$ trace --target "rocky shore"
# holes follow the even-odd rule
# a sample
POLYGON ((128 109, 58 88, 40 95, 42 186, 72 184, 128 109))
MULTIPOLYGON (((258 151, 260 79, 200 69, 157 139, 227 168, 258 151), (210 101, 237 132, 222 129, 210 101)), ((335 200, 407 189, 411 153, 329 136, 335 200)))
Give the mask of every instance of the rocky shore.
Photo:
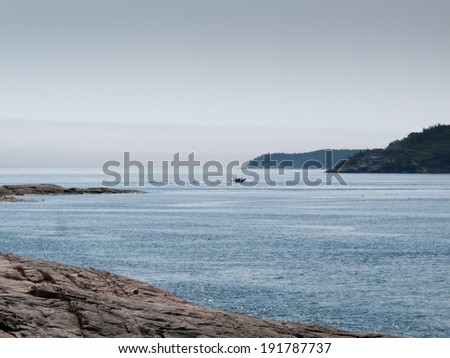
POLYGON ((16 198, 17 196, 32 195, 71 195, 94 194, 108 194, 131 193, 138 193, 138 190, 122 189, 116 189, 103 187, 93 188, 66 188, 52 184, 24 184, 22 185, 6 185, 0 186, 0 202, 19 202, 24 200, 16 198))
POLYGON ((0 202, 20 202, 24 201, 24 200, 17 198, 13 196, 4 196, 0 195, 0 202))
POLYGON ((188 302, 164 290, 130 278, 102 271, 43 261, 14 255, 0 253, 0 337, 224 337, 384 337, 379 334, 359 334, 332 328, 305 324, 265 320, 250 316, 203 307, 188 302))

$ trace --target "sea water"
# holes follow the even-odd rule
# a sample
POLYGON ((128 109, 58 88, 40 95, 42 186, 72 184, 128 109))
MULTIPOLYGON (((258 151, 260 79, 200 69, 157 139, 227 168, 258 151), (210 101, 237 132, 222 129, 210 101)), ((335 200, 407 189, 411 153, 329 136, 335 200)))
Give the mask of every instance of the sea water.
MULTIPOLYGON (((353 331, 386 333, 414 337, 450 337, 450 175, 345 174, 346 184, 286 187, 278 176, 276 187, 261 183, 253 187, 225 184, 215 187, 200 185, 154 187, 147 183, 142 194, 56 196, 26 196, 36 201, 19 203, 0 203, 0 251, 111 271, 154 284, 198 304, 267 318, 333 326, 353 331)), ((106 175, 90 170, 11 170, 1 169, 0 183, 50 183, 80 187, 99 186, 106 175)))

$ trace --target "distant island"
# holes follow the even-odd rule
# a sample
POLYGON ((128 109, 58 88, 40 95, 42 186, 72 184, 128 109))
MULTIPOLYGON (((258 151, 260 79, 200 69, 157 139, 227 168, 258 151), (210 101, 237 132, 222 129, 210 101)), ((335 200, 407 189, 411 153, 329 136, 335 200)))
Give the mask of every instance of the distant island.
POLYGON ((332 149, 332 162, 327 163, 326 153, 326 149, 309 152, 299 153, 269 153, 260 155, 248 161, 248 168, 262 168, 264 160, 270 155, 270 160, 277 162, 271 167, 276 168, 283 166, 289 169, 295 169, 304 168, 307 162, 315 162, 322 165, 315 167, 319 169, 328 167, 329 168, 334 167, 339 161, 344 160, 362 151, 359 149, 332 149))
POLYGON ((450 125, 444 125, 438 124, 425 129, 419 133, 413 132, 403 139, 391 142, 385 149, 373 149, 361 151, 350 158, 344 166, 340 167, 334 167, 331 171, 338 171, 342 173, 450 173, 450 125))

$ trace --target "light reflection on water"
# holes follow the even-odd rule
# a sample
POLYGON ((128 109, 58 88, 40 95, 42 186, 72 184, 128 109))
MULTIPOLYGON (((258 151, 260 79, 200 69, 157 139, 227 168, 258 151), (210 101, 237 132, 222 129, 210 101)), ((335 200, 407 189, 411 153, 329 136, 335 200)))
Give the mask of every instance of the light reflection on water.
MULTIPOLYGON (((374 331, 418 337, 450 337, 450 175, 374 175, 352 174, 344 177, 350 185, 312 188, 301 186, 293 188, 260 186, 252 188, 238 186, 210 188, 205 186, 180 188, 172 185, 164 188, 145 187, 146 195, 35 196, 46 201, 22 203, 4 203, 0 205, 0 251, 15 253, 112 271, 143 280, 165 288, 187 299, 204 305, 271 318, 329 325, 360 331, 374 331)), ((0 179, 3 183, 49 182, 69 186, 98 186, 103 178, 93 171, 42 172, 12 173, 1 170, 0 179)))

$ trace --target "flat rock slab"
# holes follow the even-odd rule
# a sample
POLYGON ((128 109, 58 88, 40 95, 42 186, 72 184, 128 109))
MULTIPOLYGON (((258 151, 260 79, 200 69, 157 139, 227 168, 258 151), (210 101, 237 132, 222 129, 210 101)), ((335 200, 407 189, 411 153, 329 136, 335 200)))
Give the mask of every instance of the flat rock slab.
POLYGON ((17 198, 13 196, 6 196, 0 195, 0 202, 20 202, 24 201, 24 200, 17 198))
POLYGON ((358 334, 328 327, 259 319, 255 317, 203 307, 188 302, 164 290, 130 278, 94 269, 89 269, 0 253, 0 337, 383 337, 378 334, 358 334))
POLYGON ((15 196, 39 194, 40 195, 54 195, 87 194, 105 194, 128 193, 138 193, 142 191, 127 189, 116 189, 104 187, 94 188, 64 188, 64 187, 52 184, 23 184, 21 185, 6 185, 0 186, 0 196, 15 196))

